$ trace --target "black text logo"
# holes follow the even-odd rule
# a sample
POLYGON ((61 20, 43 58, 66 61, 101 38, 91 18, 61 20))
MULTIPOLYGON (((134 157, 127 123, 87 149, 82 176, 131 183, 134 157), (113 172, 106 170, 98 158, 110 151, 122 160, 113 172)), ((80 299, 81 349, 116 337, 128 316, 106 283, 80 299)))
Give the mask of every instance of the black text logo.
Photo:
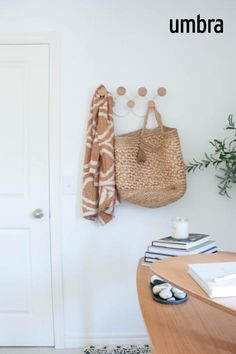
POLYGON ((206 33, 204 32, 213 33, 211 32, 219 33, 223 33, 223 20, 221 19, 208 19, 206 20, 200 17, 200 13, 196 19, 170 19, 170 32, 173 33, 206 33))

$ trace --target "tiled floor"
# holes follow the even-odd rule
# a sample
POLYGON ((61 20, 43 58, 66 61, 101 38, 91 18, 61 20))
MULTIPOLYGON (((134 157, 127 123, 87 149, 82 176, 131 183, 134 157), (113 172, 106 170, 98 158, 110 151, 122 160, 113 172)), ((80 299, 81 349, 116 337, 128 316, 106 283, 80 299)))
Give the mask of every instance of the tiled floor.
POLYGON ((38 348, 40 347, 34 348, 22 348, 24 347, 18 348, 12 348, 0 347, 0 354, 83 354, 83 350, 81 349, 64 349, 44 348, 38 348))

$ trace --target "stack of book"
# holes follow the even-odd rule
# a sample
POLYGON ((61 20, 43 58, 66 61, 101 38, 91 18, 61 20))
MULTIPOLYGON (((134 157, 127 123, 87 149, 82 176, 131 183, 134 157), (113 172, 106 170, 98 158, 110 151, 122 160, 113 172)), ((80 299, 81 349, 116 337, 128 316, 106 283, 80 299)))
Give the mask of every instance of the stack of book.
POLYGON ((151 263, 157 260, 162 260, 170 257, 179 256, 189 255, 203 253, 217 253, 218 249, 215 241, 211 239, 209 235, 202 234, 190 233, 188 239, 175 239, 170 236, 162 238, 156 241, 152 241, 152 243, 147 249, 145 253, 144 261, 147 263, 151 263))

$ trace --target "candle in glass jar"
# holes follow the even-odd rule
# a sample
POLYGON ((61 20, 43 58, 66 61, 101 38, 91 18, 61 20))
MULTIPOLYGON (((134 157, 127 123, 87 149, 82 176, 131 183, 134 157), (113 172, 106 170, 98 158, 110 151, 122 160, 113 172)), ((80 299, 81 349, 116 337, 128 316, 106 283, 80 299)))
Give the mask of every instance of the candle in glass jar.
POLYGON ((188 227, 188 219, 185 217, 174 217, 176 218, 172 219, 172 237, 176 239, 184 239, 188 238, 189 234, 188 227))

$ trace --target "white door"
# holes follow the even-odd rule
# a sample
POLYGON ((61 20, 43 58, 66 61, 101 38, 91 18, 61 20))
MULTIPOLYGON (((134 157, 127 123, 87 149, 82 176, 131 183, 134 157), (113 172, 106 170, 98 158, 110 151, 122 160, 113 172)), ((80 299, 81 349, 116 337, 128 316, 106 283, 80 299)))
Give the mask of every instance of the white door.
POLYGON ((50 250, 49 208, 48 135, 49 85, 49 49, 47 45, 0 45, 0 346, 54 346, 53 328, 51 277, 50 250))

